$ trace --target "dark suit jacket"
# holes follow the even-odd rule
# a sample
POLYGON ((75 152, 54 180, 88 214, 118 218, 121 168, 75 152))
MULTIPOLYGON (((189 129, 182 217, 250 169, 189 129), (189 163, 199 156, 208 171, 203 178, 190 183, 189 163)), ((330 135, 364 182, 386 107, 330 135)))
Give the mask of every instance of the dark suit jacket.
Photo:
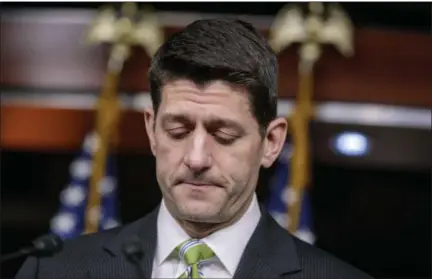
MULTIPOLYGON (((37 278, 46 279, 76 279, 80 278, 95 279, 139 278, 139 272, 137 266, 129 262, 123 253, 123 244, 130 239, 139 237, 144 254, 141 266, 146 278, 151 278, 153 261, 157 240, 157 222, 158 208, 153 212, 133 223, 125 226, 89 235, 82 236, 65 242, 63 250, 55 256, 37 259, 32 257, 26 260, 17 275, 17 279, 37 278)), ((321 250, 306 243, 289 234, 286 230, 279 226, 275 221, 266 211, 262 209, 262 217, 245 250, 234 277, 239 278, 274 278, 297 279, 370 279, 368 275, 352 267, 321 250)))

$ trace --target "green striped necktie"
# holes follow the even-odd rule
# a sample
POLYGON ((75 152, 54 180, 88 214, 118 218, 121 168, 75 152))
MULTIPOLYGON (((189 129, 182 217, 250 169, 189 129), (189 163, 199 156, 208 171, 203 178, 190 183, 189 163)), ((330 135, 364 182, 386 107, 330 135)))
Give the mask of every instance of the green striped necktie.
POLYGON ((196 278, 200 279, 204 277, 200 269, 203 264, 211 259, 215 256, 214 252, 204 243, 197 239, 189 239, 178 245, 175 249, 181 259, 186 263, 187 267, 186 271, 181 274, 179 278, 196 279, 196 278))

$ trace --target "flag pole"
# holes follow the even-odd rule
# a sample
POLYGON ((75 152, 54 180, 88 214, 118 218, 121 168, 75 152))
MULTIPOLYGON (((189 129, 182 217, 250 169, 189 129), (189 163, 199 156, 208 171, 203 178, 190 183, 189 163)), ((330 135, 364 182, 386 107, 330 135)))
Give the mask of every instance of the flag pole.
MULTIPOLYGON (((289 194, 294 196, 294 198, 290 198, 291 203, 288 203, 287 207, 288 213, 288 230, 293 233, 297 231, 299 224, 299 220, 304 191, 309 182, 310 159, 309 122, 312 116, 312 103, 313 81, 313 75, 312 71, 301 71, 299 74, 299 91, 294 110, 289 120, 289 124, 291 127, 293 146, 292 160, 290 162, 291 175, 286 186, 292 189, 289 194)), ((302 60, 299 64, 302 65, 302 60)))
POLYGON ((313 85, 314 77, 313 68, 321 54, 321 43, 328 43, 336 45, 342 53, 348 55, 352 54, 352 25, 345 13, 336 5, 331 6, 328 18, 325 22, 322 16, 324 9, 323 3, 311 2, 308 6, 310 12, 305 19, 299 6, 289 5, 283 8, 277 16, 270 31, 270 44, 277 53, 292 43, 301 43, 299 54, 300 56, 298 68, 299 74, 299 86, 295 105, 292 114, 288 117, 289 131, 292 135, 293 147, 292 159, 290 163, 291 175, 285 189, 290 189, 287 207, 287 219, 288 229, 292 234, 298 230, 304 192, 310 181, 311 156, 310 147, 310 133, 309 129, 310 121, 313 117, 313 85))
POLYGON ((92 171, 89 188, 85 219, 85 228, 84 233, 92 233, 98 231, 98 225, 100 217, 101 191, 100 190, 99 183, 105 175, 108 152, 120 117, 120 107, 119 102, 115 93, 118 83, 119 73, 115 71, 109 70, 106 76, 103 89, 97 105, 95 144, 96 148, 95 152, 93 154, 92 167, 92 171))
POLYGON ((129 2, 123 4, 122 9, 122 15, 119 19, 115 19, 115 11, 110 8, 104 8, 95 19, 88 32, 86 40, 90 43, 99 43, 104 42, 113 44, 109 58, 107 71, 96 109, 96 124, 95 147, 92 163, 92 171, 86 208, 84 234, 93 233, 99 230, 99 221, 101 217, 101 198, 100 183, 105 174, 108 153, 111 146, 116 135, 117 126, 119 122, 121 109, 120 103, 116 94, 120 76, 124 63, 129 57, 131 53, 131 47, 134 45, 143 45, 151 57, 161 43, 162 44, 163 37, 161 29, 155 16, 150 13, 151 8, 147 7, 141 18, 137 23, 133 21, 137 13, 137 7, 135 3, 129 2))

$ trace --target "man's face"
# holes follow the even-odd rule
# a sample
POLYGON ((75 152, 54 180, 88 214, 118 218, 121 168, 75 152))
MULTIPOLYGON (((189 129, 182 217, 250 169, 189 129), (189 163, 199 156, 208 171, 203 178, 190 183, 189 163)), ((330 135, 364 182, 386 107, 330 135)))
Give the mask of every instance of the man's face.
POLYGON ((218 223, 227 221, 238 213, 251 199, 256 187, 260 166, 268 167, 273 163, 280 151, 285 137, 286 125, 272 125, 279 131, 278 140, 268 139, 272 134, 260 137, 258 124, 251 111, 247 94, 244 90, 221 81, 216 81, 201 87, 188 80, 177 80, 165 84, 161 91, 161 103, 156 116, 151 110, 146 111, 145 118, 152 151, 156 158, 157 179, 167 206, 178 219, 197 222, 218 223))

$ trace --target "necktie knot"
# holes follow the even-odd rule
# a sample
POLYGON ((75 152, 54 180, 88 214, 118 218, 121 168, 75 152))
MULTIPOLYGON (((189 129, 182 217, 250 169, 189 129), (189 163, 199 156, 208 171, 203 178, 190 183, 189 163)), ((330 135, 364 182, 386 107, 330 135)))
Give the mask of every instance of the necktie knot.
POLYGON ((215 256, 214 252, 203 242, 197 239, 191 239, 185 241, 176 247, 177 252, 180 257, 188 266, 191 265, 199 264, 200 262, 208 260, 215 256))

